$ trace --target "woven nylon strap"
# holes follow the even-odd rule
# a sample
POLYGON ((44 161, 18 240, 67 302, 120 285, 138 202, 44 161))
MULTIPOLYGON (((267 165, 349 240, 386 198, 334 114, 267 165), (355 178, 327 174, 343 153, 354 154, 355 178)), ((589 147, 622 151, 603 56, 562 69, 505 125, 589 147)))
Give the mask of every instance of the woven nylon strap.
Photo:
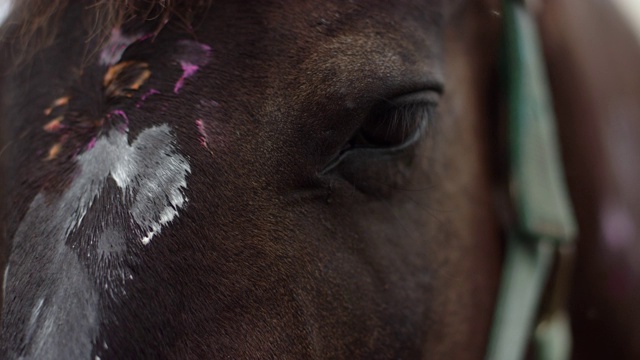
POLYGON ((571 244, 576 236, 576 227, 564 180, 550 95, 535 23, 520 0, 504 0, 504 39, 503 50, 508 107, 508 114, 510 165, 510 189, 516 220, 509 229, 502 275, 494 318, 486 356, 486 360, 513 360, 524 359, 530 342, 535 333, 534 351, 537 359, 567 360, 572 346, 567 314, 562 310, 547 316, 543 323, 539 322, 540 301, 558 250, 571 244))

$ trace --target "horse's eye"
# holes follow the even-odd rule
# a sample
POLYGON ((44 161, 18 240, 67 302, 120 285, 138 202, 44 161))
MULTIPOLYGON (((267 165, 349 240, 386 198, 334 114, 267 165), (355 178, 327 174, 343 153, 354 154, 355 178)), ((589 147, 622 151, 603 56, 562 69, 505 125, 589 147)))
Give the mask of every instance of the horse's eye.
POLYGON ((385 148, 394 149, 407 147, 418 141, 431 122, 437 101, 437 95, 432 92, 419 92, 397 98, 383 103, 375 107, 369 115, 367 120, 353 136, 348 145, 348 149, 359 148, 385 148))
POLYGON ((410 104, 397 107, 392 107, 377 110, 372 116, 357 132, 351 140, 349 144, 351 148, 367 147, 384 148, 395 148, 409 145, 418 140, 428 126, 433 105, 429 104, 410 104))
POLYGON ((372 108, 365 120, 342 149, 328 164, 320 173, 325 174, 334 171, 342 172, 343 174, 361 172, 364 167, 369 172, 393 163, 390 159, 412 154, 410 150, 422 137, 432 122, 440 95, 440 91, 422 91, 384 101, 372 108))

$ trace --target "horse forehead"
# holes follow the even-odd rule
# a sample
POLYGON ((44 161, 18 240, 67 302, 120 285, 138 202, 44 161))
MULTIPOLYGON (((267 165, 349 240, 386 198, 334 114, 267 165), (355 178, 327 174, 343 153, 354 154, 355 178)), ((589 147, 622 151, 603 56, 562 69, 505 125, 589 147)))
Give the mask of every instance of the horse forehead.
MULTIPOLYGON (((358 6, 333 2, 327 3, 321 11, 312 12, 306 17, 323 20, 314 31, 324 34, 326 54, 340 52, 344 54, 335 65, 342 72, 353 72, 363 68, 357 65, 367 64, 366 59, 362 58, 362 63, 354 62, 352 54, 366 54, 366 49, 378 48, 381 43, 389 47, 381 49, 370 63, 374 68, 389 67, 395 69, 403 64, 403 60, 392 54, 400 48, 407 48, 420 43, 421 37, 410 33, 410 29, 420 28, 423 35, 439 28, 438 22, 428 21, 432 16, 437 17, 440 1, 407 1, 395 4, 387 1, 371 1, 358 6), (374 29, 380 29, 381 33, 377 34, 368 31, 374 29), (385 35, 385 28, 388 24, 388 30, 393 36, 385 35), (408 11, 406 5, 410 5, 415 12, 408 11), (331 30, 336 30, 335 36, 331 36, 331 30), (336 9, 332 18, 332 9, 336 9), (410 37, 401 38, 402 34, 410 37), (376 39, 384 36, 384 40, 376 39)), ((135 141, 130 144, 124 141, 111 147, 105 147, 111 143, 99 142, 96 146, 95 158, 87 159, 86 169, 89 174, 93 164, 102 165, 101 169, 110 168, 109 174, 94 174, 89 180, 107 181, 103 178, 110 176, 122 191, 130 189, 132 183, 138 183, 143 188, 137 191, 142 194, 150 194, 149 198, 155 198, 158 188, 154 187, 155 183, 148 181, 152 171, 144 171, 145 160, 154 160, 150 154, 135 155, 141 147, 137 147, 135 141), (99 155, 120 154, 130 162, 116 162, 110 158, 102 158, 96 163, 99 149, 104 147, 113 150, 99 155)), ((149 230, 136 237, 142 242, 148 242, 165 223, 162 210, 181 207, 185 199, 168 193, 167 199, 168 203, 156 203, 144 197, 139 198, 147 201, 138 207, 134 204, 131 213, 137 224, 149 230), (146 219, 149 209, 155 219, 146 219)), ((177 174, 170 178, 173 190, 183 188, 184 178, 190 170, 187 162, 170 147, 171 158, 178 161, 170 163, 177 174)), ((46 314, 54 314, 37 321, 45 323, 50 319, 57 320, 56 312, 43 306, 42 300, 36 299, 30 316, 38 318, 46 314)), ((116 244, 98 241, 97 252, 110 253, 116 244)), ((104 233, 98 240, 103 238, 112 239, 114 233, 113 229, 105 228, 104 233)), ((139 141, 142 146, 144 143, 157 144, 143 136, 139 141)), ((75 333, 97 331, 93 329, 74 329, 75 333)), ((96 305, 91 303, 86 306, 95 310, 96 305)), ((161 135, 165 135, 169 132, 156 130, 161 135)), ((78 188, 77 197, 83 191, 78 188)), ((113 61, 105 57, 105 62, 113 61)), ((67 263, 61 260, 56 263, 67 263)), ((81 208, 81 212, 89 210, 81 208)), ((54 298, 56 294, 48 294, 54 298)))
MULTIPOLYGON (((402 0, 397 2, 377 1, 354 2, 338 1, 314 2, 291 2, 286 9, 271 3, 232 5, 216 3, 201 32, 205 42, 213 47, 211 68, 222 68, 226 66, 242 67, 241 74, 253 74, 260 69, 266 72, 264 76, 274 80, 264 86, 272 88, 293 79, 301 91, 316 94, 310 98, 325 98, 331 94, 340 94, 342 99, 350 95, 354 97, 378 91, 387 85, 393 86, 402 83, 417 83, 439 77, 441 63, 443 20, 445 9, 443 0, 422 1, 414 0, 402 0), (247 62, 245 57, 239 55, 238 49, 252 54, 252 61, 247 62), (229 37, 227 31, 219 31, 220 28, 231 28, 237 35, 229 37)), ((302 107, 314 100, 292 91, 291 84, 275 90, 277 96, 288 98, 295 94, 296 104, 302 107)), ((246 80, 259 82, 263 78, 247 76, 246 80)), ((248 82, 233 87, 246 91, 248 82)), ((244 100, 236 96, 225 101, 244 100)), ((227 75, 218 73, 210 73, 214 77, 227 75)))
POLYGON ((391 2, 382 0, 355 1, 340 1, 336 0, 317 2, 300 2, 291 0, 280 3, 247 1, 241 4, 231 1, 225 3, 217 2, 212 5, 212 11, 200 28, 211 34, 216 33, 208 28, 218 29, 223 25, 241 29, 232 36, 223 31, 232 42, 249 34, 266 35, 271 40, 291 47, 308 45, 310 41, 318 36, 322 39, 334 37, 346 33, 370 33, 379 37, 393 36, 397 42, 403 42, 416 33, 426 33, 444 27, 444 19, 447 8, 445 0, 400 0, 391 2), (302 41, 295 38, 296 34, 303 37, 302 41), (402 31, 405 38, 397 36, 402 31), (268 36, 276 34, 285 36, 268 36))

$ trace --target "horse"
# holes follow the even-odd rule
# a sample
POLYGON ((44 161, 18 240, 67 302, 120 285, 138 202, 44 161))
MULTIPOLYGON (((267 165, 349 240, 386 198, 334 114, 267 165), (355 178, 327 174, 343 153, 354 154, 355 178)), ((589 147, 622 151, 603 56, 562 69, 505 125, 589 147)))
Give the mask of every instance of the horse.
MULTIPOLYGON (((322 1, 52 1, 29 0, 16 4, 1 33, 0 80, 1 242, 5 252, 0 357, 10 359, 360 358, 478 359, 486 353, 499 292, 510 206, 506 202, 503 89, 500 82, 503 8, 498 0, 322 1)), ((598 113, 608 100, 639 85, 628 73, 607 74, 613 79, 629 77, 624 88, 611 80, 602 87, 593 70, 607 68, 587 42, 577 42, 590 19, 564 24, 576 7, 616 22, 620 15, 593 0, 565 8, 547 1, 538 14, 570 193, 580 231, 573 290, 569 303, 574 329, 575 356, 596 358, 607 348, 621 358, 636 358, 638 347, 617 335, 640 324, 636 317, 620 318, 620 314, 637 314, 631 264, 613 274, 624 277, 622 293, 588 286, 637 243, 620 229, 632 228, 640 206, 632 185, 638 174, 622 170, 614 146, 604 135, 593 142, 593 129, 618 129, 615 124, 637 124, 633 102, 612 122, 610 113, 598 113), (618 247, 602 252, 602 238, 618 247), (586 96, 602 101, 581 107, 586 96), (567 83, 582 80, 582 93, 567 83), (591 341, 601 335, 610 343, 591 341)), ((635 41, 628 36, 611 48, 630 59, 640 59, 635 41)), ((608 27, 606 34, 626 33, 627 27, 608 27)), ((625 146, 634 148, 635 133, 628 131, 625 146)))

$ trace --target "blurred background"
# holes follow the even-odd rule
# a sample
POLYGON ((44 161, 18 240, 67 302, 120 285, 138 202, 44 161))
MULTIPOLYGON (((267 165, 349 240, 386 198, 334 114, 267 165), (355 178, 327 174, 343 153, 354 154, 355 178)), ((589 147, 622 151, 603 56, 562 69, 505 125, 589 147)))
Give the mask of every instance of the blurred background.
POLYGON ((9 0, 0 0, 0 24, 6 17, 8 12, 9 4, 9 0))
POLYGON ((640 39, 640 0, 614 0, 618 5, 620 7, 621 11, 625 16, 631 25, 640 39))

